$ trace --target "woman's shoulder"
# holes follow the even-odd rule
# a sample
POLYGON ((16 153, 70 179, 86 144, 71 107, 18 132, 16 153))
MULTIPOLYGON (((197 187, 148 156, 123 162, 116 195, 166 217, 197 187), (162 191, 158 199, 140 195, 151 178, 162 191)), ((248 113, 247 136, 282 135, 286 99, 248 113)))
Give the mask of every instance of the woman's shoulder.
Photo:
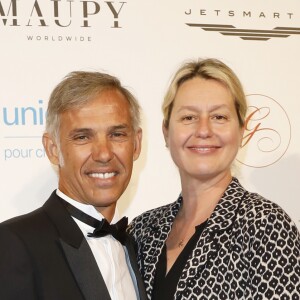
POLYGON ((130 224, 128 229, 129 233, 132 233, 138 231, 143 230, 143 228, 147 228, 151 227, 155 224, 159 224, 161 220, 165 220, 167 222, 169 217, 174 218, 178 211, 181 203, 181 197, 179 197, 175 202, 168 204, 155 208, 146 211, 133 219, 130 224))
POLYGON ((216 212, 217 217, 225 214, 227 220, 229 215, 237 222, 236 225, 241 229, 247 231, 251 228, 258 229, 276 223, 278 227, 285 228, 296 228, 296 226, 284 209, 278 204, 255 192, 250 192, 241 185, 238 179, 234 177, 227 189, 222 200, 217 207, 216 212))
POLYGON ((238 211, 238 215, 243 218, 248 219, 256 219, 263 218, 271 214, 282 216, 285 218, 290 218, 280 205, 255 192, 249 191, 242 186, 237 178, 234 177, 232 181, 228 187, 225 194, 224 200, 221 204, 222 208, 229 207, 231 202, 234 210, 238 211))
POLYGON ((259 194, 250 192, 247 192, 246 198, 242 201, 239 209, 237 218, 240 220, 242 227, 254 230, 258 230, 259 229, 268 231, 272 231, 276 228, 279 231, 289 231, 294 233, 299 236, 299 233, 296 225, 284 209, 278 204, 272 201, 267 199, 259 194))
POLYGON ((138 216, 134 218, 132 222, 138 222, 140 221, 147 222, 147 220, 153 220, 153 218, 159 218, 163 215, 169 211, 172 211, 172 209, 177 201, 175 202, 154 208, 144 212, 138 216))
POLYGON ((287 216, 286 212, 283 209, 280 205, 272 201, 257 193, 251 192, 247 192, 247 193, 244 199, 241 204, 241 206, 239 211, 241 214, 245 214, 246 216, 250 218, 255 216, 257 217, 261 216, 262 217, 271 214, 275 214, 287 216))

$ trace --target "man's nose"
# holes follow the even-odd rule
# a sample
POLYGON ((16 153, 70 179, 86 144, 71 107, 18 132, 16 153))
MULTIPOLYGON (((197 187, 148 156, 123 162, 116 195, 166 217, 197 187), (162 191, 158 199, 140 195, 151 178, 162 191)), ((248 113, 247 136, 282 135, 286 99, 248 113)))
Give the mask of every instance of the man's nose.
POLYGON ((103 138, 99 138, 94 142, 93 146, 92 155, 93 160, 96 161, 103 163, 106 163, 112 160, 114 156, 114 154, 112 150, 112 145, 110 141, 109 141, 107 137, 101 137, 103 138))

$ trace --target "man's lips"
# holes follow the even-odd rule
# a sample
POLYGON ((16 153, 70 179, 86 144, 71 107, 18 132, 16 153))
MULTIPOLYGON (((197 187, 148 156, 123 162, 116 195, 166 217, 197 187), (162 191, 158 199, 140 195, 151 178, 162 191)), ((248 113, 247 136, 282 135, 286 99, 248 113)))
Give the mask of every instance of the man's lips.
POLYGON ((88 176, 94 178, 104 179, 108 179, 113 177, 117 175, 117 172, 90 172, 92 173, 88 173, 88 176))

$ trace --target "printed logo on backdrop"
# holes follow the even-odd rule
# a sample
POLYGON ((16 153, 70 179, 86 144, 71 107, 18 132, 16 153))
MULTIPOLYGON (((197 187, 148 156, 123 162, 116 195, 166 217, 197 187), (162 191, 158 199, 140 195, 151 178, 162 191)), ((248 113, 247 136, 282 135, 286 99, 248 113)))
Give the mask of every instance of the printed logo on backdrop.
POLYGON ((41 159, 45 157, 45 152, 42 145, 42 136, 44 129, 45 122, 46 108, 43 100, 40 99, 25 106, 21 105, 17 105, 5 107, 1 107, 1 116, 0 123, 2 136, 1 147, 1 155, 4 161, 8 162, 13 160, 32 159, 41 159))
POLYGON ((283 107, 275 100, 265 95, 254 94, 247 96, 247 98, 249 105, 245 125, 245 130, 241 147, 238 154, 237 159, 240 163, 249 167, 258 168, 266 167, 274 164, 282 158, 286 152, 290 144, 291 136, 291 126, 289 118, 283 107))
POLYGON ((7 30, 11 30, 24 32, 27 41, 42 41, 53 42, 57 41, 62 42, 92 42, 92 37, 93 29, 119 29, 123 27, 122 19, 127 2, 121 1, 117 1, 65 0, 0 0, 0 31, 7 30))
POLYGON ((200 5, 198 0, 184 11, 186 22, 185 24, 193 30, 198 30, 205 31, 212 34, 222 34, 224 37, 239 38, 243 40, 262 41, 267 41, 271 39, 286 38, 293 36, 300 36, 299 9, 295 10, 286 5, 284 9, 278 9, 275 4, 266 9, 264 3, 258 2, 252 3, 252 7, 245 7, 241 8, 241 4, 231 7, 224 1, 218 6, 213 7, 209 1, 201 1, 200 5))

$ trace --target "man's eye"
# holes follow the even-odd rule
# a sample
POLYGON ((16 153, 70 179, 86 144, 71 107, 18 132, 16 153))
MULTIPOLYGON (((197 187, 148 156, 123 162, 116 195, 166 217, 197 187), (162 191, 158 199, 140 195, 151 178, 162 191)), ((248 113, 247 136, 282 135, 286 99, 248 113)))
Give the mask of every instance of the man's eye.
POLYGON ((126 133, 122 132, 113 132, 111 135, 111 136, 116 138, 121 137, 125 137, 126 135, 126 133))
POLYGON ((75 136, 74 139, 74 140, 83 141, 81 140, 86 140, 88 137, 85 135, 77 135, 79 136, 75 136))

